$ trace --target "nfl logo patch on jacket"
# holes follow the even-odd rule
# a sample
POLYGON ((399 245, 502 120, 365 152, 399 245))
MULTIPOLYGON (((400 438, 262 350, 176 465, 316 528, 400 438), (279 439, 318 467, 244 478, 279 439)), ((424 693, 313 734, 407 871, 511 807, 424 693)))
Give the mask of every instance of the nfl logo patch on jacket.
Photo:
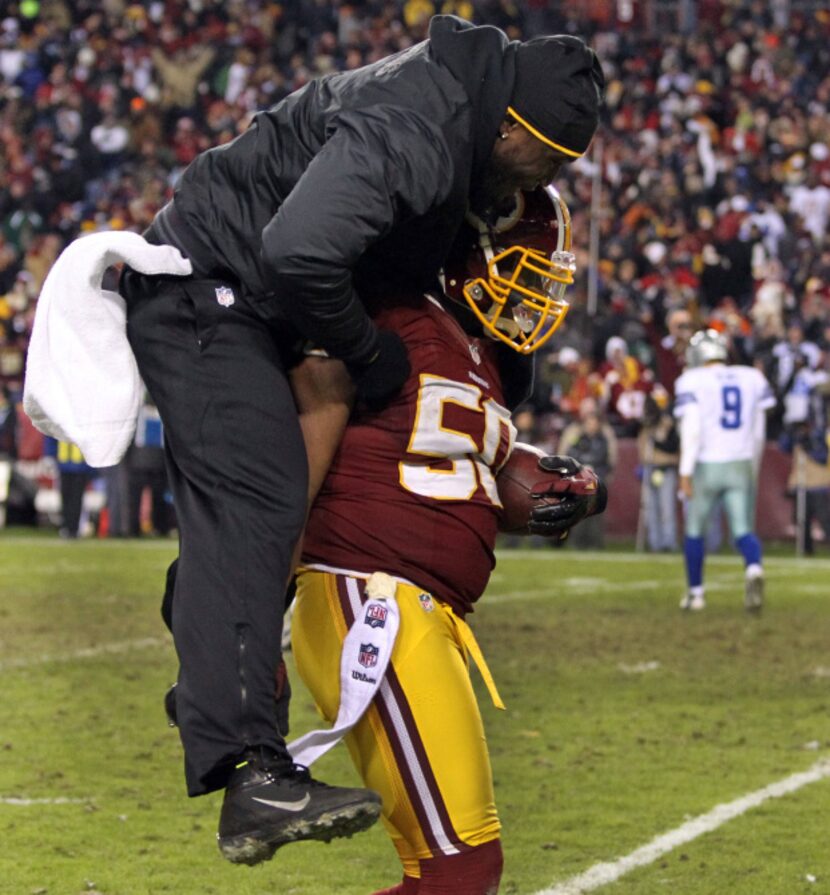
POLYGON ((217 302, 224 307, 231 307, 235 302, 235 297, 232 289, 227 286, 216 287, 215 291, 217 302))

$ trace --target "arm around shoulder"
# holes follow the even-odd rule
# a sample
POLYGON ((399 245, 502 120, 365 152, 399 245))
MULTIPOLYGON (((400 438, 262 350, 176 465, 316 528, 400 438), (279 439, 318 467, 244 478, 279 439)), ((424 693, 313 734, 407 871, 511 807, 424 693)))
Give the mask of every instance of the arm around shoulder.
POLYGON ((446 170, 451 158, 438 132, 419 116, 381 108, 362 113, 350 113, 341 117, 336 131, 322 148, 263 232, 262 252, 273 286, 270 297, 279 304, 301 333, 334 356, 356 365, 367 364, 378 350, 377 335, 353 287, 352 272, 362 255, 403 221, 419 217, 446 199, 451 173, 446 170))

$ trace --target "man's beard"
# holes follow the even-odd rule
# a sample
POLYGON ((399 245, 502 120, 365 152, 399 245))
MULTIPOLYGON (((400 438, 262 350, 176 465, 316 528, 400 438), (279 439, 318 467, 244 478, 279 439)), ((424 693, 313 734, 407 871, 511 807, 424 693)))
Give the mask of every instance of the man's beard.
POLYGON ((509 166, 502 161, 498 160, 491 155, 478 187, 471 191, 470 200, 470 208, 478 216, 487 223, 492 224, 501 216, 509 215, 515 204, 515 177, 509 166))

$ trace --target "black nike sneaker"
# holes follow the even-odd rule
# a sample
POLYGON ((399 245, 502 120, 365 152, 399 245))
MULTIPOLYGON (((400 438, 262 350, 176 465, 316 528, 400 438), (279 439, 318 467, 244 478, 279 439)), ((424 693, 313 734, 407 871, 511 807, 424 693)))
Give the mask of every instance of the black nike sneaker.
POLYGON ((231 862, 253 865, 270 859, 278 848, 289 842, 305 840, 329 841, 339 837, 349 837, 368 828, 379 818, 382 801, 377 793, 366 789, 333 787, 313 779, 305 767, 293 764, 287 752, 282 755, 266 747, 259 747, 248 751, 234 771, 227 785, 219 822, 218 843, 223 856, 231 862))

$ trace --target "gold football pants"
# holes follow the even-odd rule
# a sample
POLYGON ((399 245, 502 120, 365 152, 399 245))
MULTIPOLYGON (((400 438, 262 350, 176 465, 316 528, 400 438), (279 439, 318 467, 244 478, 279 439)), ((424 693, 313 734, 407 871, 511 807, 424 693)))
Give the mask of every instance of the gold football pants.
MULTIPOLYGON (((366 786, 380 793, 383 800, 383 819, 408 876, 419 877, 418 861, 441 855, 455 854, 498 838, 500 826, 495 807, 491 770, 481 717, 469 675, 468 652, 472 650, 488 684, 492 684, 468 627, 450 608, 415 586, 399 582, 396 594, 401 622, 386 675, 369 709, 345 738, 354 763, 366 786)), ((341 645, 363 601, 364 578, 316 571, 300 573, 292 629, 292 642, 298 669, 325 719, 332 724, 339 710, 341 645)))

